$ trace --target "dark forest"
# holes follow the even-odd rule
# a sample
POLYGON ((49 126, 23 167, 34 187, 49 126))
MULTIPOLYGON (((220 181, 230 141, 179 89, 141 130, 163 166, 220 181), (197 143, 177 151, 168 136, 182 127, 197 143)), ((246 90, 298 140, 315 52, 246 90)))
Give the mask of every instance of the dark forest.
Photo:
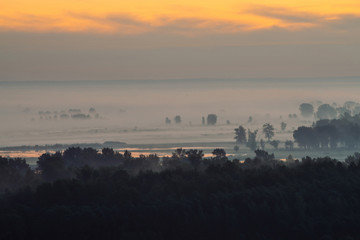
POLYGON ((202 151, 177 149, 172 156, 161 160, 156 155, 142 156, 135 158, 127 151, 123 154, 117 153, 109 148, 104 148, 100 154, 94 148, 73 148, 52 154, 43 154, 38 161, 38 168, 33 172, 23 159, 0 158, 1 180, 0 239, 190 239, 358 239, 359 233, 358 227, 360 216, 360 154, 350 155, 344 163, 327 157, 314 159, 308 157, 298 160, 283 162, 275 159, 273 155, 261 150, 256 150, 256 157, 252 159, 228 161, 224 149, 215 149, 211 158, 204 159, 202 151))

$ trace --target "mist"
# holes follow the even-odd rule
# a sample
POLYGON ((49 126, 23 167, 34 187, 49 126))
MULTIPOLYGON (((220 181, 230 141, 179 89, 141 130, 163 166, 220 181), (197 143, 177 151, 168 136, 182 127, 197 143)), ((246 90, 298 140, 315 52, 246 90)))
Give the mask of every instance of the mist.
MULTIPOLYGON (((347 100, 358 101, 359 79, 355 78, 302 79, 214 79, 170 80, 106 81, 68 81, 44 82, 40 81, 18 82, 0 82, 0 119, 2 123, 0 127, 0 146, 5 146, 66 143, 120 141, 131 144, 205 142, 233 142, 233 132, 234 126, 246 123, 249 116, 254 117, 254 122, 247 127, 254 129, 259 128, 266 122, 271 122, 277 125, 282 121, 288 121, 289 129, 296 127, 302 122, 295 122, 287 119, 288 114, 299 114, 299 105, 304 102, 317 102, 342 104, 347 100), (209 114, 216 114, 218 118, 216 126, 202 127, 202 118, 209 114), (77 119, 71 118, 70 109, 80 110, 82 114, 90 116, 85 119, 77 119), (173 118, 177 115, 181 116, 181 123, 176 125, 173 118), (61 113, 69 114, 69 118, 60 118, 61 113), (164 124, 167 117, 171 120, 172 124, 164 124), (93 112, 89 113, 91 107, 93 112)), ((291 133, 282 138, 292 138, 291 133)))

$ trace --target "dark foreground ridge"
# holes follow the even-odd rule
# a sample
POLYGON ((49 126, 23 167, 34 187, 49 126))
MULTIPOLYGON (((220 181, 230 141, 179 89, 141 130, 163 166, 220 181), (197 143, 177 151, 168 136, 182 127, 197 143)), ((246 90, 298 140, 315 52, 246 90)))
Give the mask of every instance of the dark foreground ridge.
POLYGON ((1 185, 0 220, 1 224, 0 239, 167 239, 328 239, 359 239, 360 209, 360 154, 351 155, 344 163, 327 157, 314 159, 307 157, 299 161, 280 162, 264 151, 257 150, 255 159, 247 159, 243 162, 227 160, 225 152, 221 149, 214 150, 214 158, 202 159, 202 151, 177 149, 171 157, 161 160, 155 155, 132 158, 130 152, 123 154, 114 153, 111 149, 103 149, 102 153, 89 149, 71 148, 62 153, 44 154, 39 158, 37 171, 33 172, 23 159, 0 158, 0 181, 1 185))

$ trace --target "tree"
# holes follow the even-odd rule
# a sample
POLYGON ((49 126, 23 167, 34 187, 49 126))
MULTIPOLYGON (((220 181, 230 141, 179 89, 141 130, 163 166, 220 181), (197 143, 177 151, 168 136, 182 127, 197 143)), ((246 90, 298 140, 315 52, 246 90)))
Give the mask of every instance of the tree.
POLYGON ((171 120, 167 117, 166 116, 165 123, 167 124, 171 124, 171 120))
POLYGON ((359 104, 353 101, 346 101, 343 105, 343 107, 351 111, 357 106, 359 105, 359 104))
POLYGON ((260 141, 260 148, 263 150, 265 150, 265 144, 266 144, 264 140, 262 138, 260 141))
POLYGON ((238 152, 239 150, 239 146, 237 145, 235 145, 233 149, 234 149, 235 152, 238 152))
POLYGON ((185 150, 181 148, 178 148, 173 152, 171 157, 163 157, 162 166, 165 168, 175 169, 184 166, 184 161, 186 158, 186 152, 185 150))
POLYGON ((235 133, 235 137, 233 138, 235 138, 237 143, 241 144, 246 143, 246 132, 245 128, 240 125, 238 128, 234 129, 235 133))
POLYGON ((27 164, 25 159, 19 158, 5 158, 0 156, 0 194, 4 194, 4 191, 11 190, 18 187, 23 187, 26 185, 30 184, 34 176, 34 173, 28 164, 27 164))
POLYGON ((339 135, 337 130, 335 126, 329 124, 325 125, 320 125, 320 124, 316 126, 315 127, 314 129, 318 137, 319 143, 320 144, 322 148, 328 148, 330 144, 331 149, 332 148, 335 148, 337 145, 337 143, 339 135))
POLYGON ((190 162, 194 167, 196 169, 198 168, 202 161, 202 158, 204 155, 202 150, 191 149, 187 151, 186 150, 186 154, 190 162))
POLYGON ((67 149, 62 154, 65 166, 76 167, 78 167, 86 165, 95 165, 98 159, 98 153, 96 149, 90 148, 85 148, 83 149, 79 147, 71 147, 67 149))
POLYGON ((256 130, 253 132, 252 133, 250 129, 248 129, 248 135, 247 148, 248 146, 251 150, 255 150, 257 147, 256 138, 258 131, 259 130, 256 130))
POLYGON ((268 123, 265 123, 263 126, 263 132, 265 136, 268 140, 269 142, 271 139, 274 135, 274 129, 272 125, 268 123))
POLYGON ((328 104, 323 104, 321 105, 320 105, 316 114, 319 119, 332 119, 336 118, 337 114, 337 110, 328 104))
POLYGON ((261 159, 263 161, 268 161, 273 160, 275 159, 274 154, 270 154, 267 152, 263 150, 257 149, 259 150, 256 150, 254 151, 256 155, 256 158, 261 159))
POLYGON ((281 122, 281 130, 284 131, 286 129, 287 125, 285 122, 281 122))
POLYGON ((217 115, 215 114, 208 114, 207 119, 207 125, 215 125, 217 121, 217 115))
POLYGON ((278 149, 278 146, 280 142, 279 140, 274 140, 269 143, 269 144, 276 149, 278 149))
POLYGON ((351 115, 351 110, 348 109, 343 107, 340 107, 336 108, 336 110, 339 116, 351 115))
POLYGON ((300 112, 303 117, 308 118, 312 116, 313 116, 314 110, 314 108, 312 104, 308 103, 302 103, 299 107, 300 112))
POLYGON ((212 163, 216 165, 221 165, 225 164, 228 160, 227 156, 226 158, 226 153, 224 149, 220 148, 215 148, 217 149, 214 149, 212 153, 214 156, 215 157, 211 159, 212 163))
POLYGON ((289 140, 285 141, 285 149, 288 150, 293 150, 294 145, 293 141, 289 140))
POLYGON ((220 148, 215 148, 217 149, 214 149, 212 153, 215 157, 215 158, 220 159, 224 158, 226 157, 226 153, 224 149, 220 148))
POLYGON ((132 155, 130 151, 126 150, 125 149, 123 156, 124 154, 124 159, 127 160, 131 160, 132 159, 132 155))
POLYGON ((45 180, 52 181, 60 178, 65 176, 65 166, 62 154, 59 152, 53 153, 55 154, 45 153, 43 154, 39 157, 37 162, 38 166, 37 171, 38 169, 41 173, 41 174, 45 180))
POLYGON ((359 152, 355 152, 354 155, 347 156, 346 160, 345 158, 345 164, 346 162, 349 166, 352 163, 356 164, 354 165, 359 165, 360 161, 360 154, 359 152))
POLYGON ((180 159, 181 160, 185 159, 186 155, 186 151, 185 150, 181 148, 177 148, 172 154, 172 158, 180 159))
POLYGON ((202 120, 202 124, 204 127, 205 123, 205 117, 203 115, 202 120))
POLYGON ((247 122, 250 123, 254 122, 253 121, 253 117, 251 116, 250 115, 247 122))
POLYGON ((316 133, 313 128, 309 127, 301 126, 296 130, 294 131, 293 136, 296 142, 298 143, 300 147, 307 148, 317 148, 318 146, 318 138, 316 133))
POLYGON ((180 124, 181 122, 181 117, 182 116, 179 115, 175 116, 174 120, 176 124, 180 124))
POLYGON ((103 148, 102 151, 102 156, 106 158, 110 158, 108 159, 114 158, 115 154, 114 150, 111 148, 103 148))

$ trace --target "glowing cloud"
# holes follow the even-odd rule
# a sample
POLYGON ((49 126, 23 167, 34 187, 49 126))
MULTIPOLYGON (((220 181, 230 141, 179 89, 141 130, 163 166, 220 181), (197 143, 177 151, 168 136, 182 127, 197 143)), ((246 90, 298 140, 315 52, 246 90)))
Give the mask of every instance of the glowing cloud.
POLYGON ((122 1, 109 0, 105 1, 97 0, 54 0, 50 1, 40 0, 12 0, 2 2, 0 17, 0 31, 50 32, 87 32, 133 34, 140 34, 148 32, 162 32, 189 35, 205 33, 229 33, 262 29, 281 28, 292 30, 297 30, 335 23, 350 16, 356 18, 360 16, 360 4, 358 0, 345 0, 341 1, 335 0, 273 0, 270 6, 266 0, 258 0, 252 1, 246 0, 238 1, 234 0, 214 1, 195 1, 185 0, 178 4, 163 0, 148 1, 144 0, 122 1))

